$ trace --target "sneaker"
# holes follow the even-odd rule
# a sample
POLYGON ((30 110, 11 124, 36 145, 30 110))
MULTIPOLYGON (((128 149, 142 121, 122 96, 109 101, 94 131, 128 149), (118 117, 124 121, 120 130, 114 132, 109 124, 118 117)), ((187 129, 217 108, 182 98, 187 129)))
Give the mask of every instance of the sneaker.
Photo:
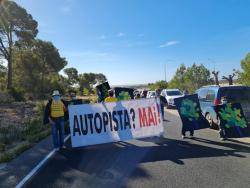
POLYGON ((187 137, 183 135, 182 134, 182 139, 185 139, 187 137))
POLYGON ((220 139, 221 141, 225 141, 227 139, 222 137, 220 139))

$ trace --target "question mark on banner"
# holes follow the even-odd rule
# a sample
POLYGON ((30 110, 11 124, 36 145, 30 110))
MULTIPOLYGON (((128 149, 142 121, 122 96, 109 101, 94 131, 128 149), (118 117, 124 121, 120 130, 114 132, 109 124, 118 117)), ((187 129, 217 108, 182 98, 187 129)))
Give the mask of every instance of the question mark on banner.
POLYGON ((135 122, 134 124, 135 118, 135 112, 133 108, 130 109, 130 114, 132 114, 133 127, 135 130, 135 122))

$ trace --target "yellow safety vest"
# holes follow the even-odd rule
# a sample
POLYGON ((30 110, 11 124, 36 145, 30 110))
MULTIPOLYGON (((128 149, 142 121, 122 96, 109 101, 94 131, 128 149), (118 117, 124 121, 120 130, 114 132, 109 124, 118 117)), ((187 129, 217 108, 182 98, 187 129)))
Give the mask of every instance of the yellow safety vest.
POLYGON ((56 101, 52 100, 51 107, 51 114, 50 114, 52 118, 54 118, 63 117, 64 115, 65 107, 62 101, 54 102, 56 101))
POLYGON ((117 98, 113 97, 107 97, 106 99, 105 97, 105 102, 117 102, 117 98))

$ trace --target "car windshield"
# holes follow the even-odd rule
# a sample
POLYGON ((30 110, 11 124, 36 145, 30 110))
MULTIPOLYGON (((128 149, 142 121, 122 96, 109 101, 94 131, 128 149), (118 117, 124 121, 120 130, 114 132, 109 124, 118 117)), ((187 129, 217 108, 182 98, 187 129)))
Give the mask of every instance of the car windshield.
POLYGON ((237 102, 246 101, 250 102, 250 88, 245 88, 246 87, 242 88, 225 88, 225 89, 223 88, 220 92, 220 97, 224 97, 225 96, 229 102, 237 102))
POLYGON ((181 92, 176 90, 177 91, 167 91, 167 95, 169 96, 182 95, 181 92))

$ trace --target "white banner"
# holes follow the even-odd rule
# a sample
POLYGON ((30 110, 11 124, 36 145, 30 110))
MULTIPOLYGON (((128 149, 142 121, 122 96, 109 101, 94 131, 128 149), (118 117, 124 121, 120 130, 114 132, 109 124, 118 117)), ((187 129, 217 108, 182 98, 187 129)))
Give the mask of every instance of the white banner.
POLYGON ((160 105, 159 99, 152 98, 150 99, 142 99, 136 100, 122 101, 114 103, 103 103, 91 104, 73 105, 69 106, 69 116, 71 136, 72 147, 77 147, 97 144, 120 141, 124 141, 129 140, 135 138, 142 138, 154 136, 158 136, 163 133, 163 124, 160 105))

